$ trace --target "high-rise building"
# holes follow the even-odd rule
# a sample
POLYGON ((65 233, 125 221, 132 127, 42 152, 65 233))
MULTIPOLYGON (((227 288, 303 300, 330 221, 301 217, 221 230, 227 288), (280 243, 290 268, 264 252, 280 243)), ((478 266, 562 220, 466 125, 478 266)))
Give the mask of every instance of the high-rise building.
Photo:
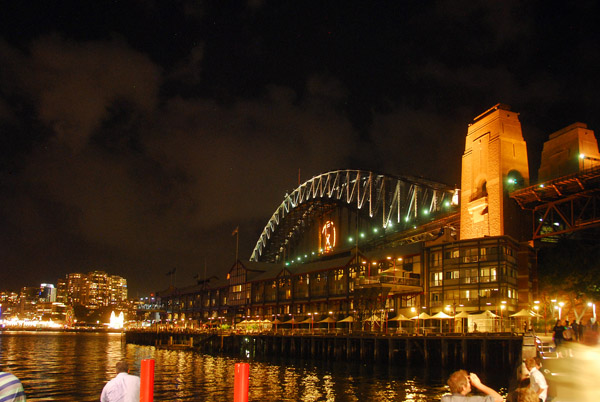
POLYGON ((65 280, 59 280, 58 284, 59 290, 57 300, 73 305, 79 304, 91 308, 99 308, 117 304, 127 301, 127 280, 117 275, 109 275, 103 271, 92 271, 87 274, 75 273, 68 274, 65 280))
POLYGON ((49 284, 43 283, 40 285, 40 289, 39 300, 42 302, 56 302, 57 290, 54 286, 53 284, 49 284))

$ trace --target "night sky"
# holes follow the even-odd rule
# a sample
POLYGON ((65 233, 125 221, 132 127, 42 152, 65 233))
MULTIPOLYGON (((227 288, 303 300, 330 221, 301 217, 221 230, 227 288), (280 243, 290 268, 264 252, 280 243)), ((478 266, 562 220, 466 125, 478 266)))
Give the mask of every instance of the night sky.
POLYGON ((194 285, 194 275, 206 272, 223 278, 235 260, 235 227, 240 226, 240 258, 248 259, 265 224, 287 193, 312 176, 337 168, 367 169, 390 174, 421 176, 452 185, 460 184, 460 165, 468 123, 482 112, 501 101, 520 113, 532 177, 537 175, 542 144, 551 133, 579 120, 600 133, 600 11, 596 1, 559 2, 535 1, 259 1, 136 1, 71 2, 3 2, 0 20, 0 291, 54 282, 68 273, 101 270, 128 278, 131 296, 142 296, 170 285, 167 273, 176 267, 175 286, 194 285))

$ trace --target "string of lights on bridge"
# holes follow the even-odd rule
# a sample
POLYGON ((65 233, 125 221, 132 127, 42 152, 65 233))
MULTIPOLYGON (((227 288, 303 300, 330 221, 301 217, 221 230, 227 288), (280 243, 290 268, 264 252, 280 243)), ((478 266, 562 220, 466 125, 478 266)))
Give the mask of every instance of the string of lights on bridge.
MULTIPOLYGON (((317 252, 313 251, 309 254, 300 255, 295 258, 285 262, 285 266, 289 266, 295 263, 302 263, 314 257, 318 254, 323 254, 325 250, 321 247, 317 252)), ((379 235, 380 230, 388 230, 394 228, 394 222, 388 221, 381 229, 376 227, 372 229, 373 234, 379 235)), ((367 240, 367 235, 365 231, 363 231, 358 234, 358 238, 362 241, 367 240)), ((353 236, 349 236, 347 239, 348 244, 352 245, 356 244, 356 238, 353 236)), ((431 212, 427 209, 422 209, 422 216, 429 216, 431 212)), ((450 201, 445 201, 443 205, 446 209, 450 208, 452 204, 450 201)), ((410 216, 406 216, 403 220, 407 223, 411 221, 410 216)), ((413 225, 411 229, 417 229, 417 225, 413 225)), ((401 261, 402 257, 397 260, 401 261)))

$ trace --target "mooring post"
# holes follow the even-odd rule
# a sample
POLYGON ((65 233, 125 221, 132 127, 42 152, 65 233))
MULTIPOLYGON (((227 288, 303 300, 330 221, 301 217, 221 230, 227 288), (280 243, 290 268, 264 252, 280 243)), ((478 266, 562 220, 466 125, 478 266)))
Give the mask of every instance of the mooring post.
POLYGON ((141 361, 140 382, 140 402, 153 402, 154 376, 155 361, 152 359, 144 359, 141 361))
POLYGON ((248 396, 249 374, 249 363, 236 363, 235 366, 234 391, 234 402, 248 402, 248 396))

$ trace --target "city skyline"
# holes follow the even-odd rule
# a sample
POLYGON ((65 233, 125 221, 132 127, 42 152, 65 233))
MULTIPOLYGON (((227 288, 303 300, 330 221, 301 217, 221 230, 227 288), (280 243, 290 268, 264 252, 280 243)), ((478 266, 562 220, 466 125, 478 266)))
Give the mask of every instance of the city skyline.
POLYGON ((17 289, 29 283, 44 283, 91 266, 128 278, 130 298, 176 286, 193 285, 197 277, 216 275, 223 279, 237 256, 247 260, 266 222, 288 192, 315 175, 338 168, 362 169, 399 175, 414 175, 460 187, 460 165, 467 127, 478 114, 501 101, 520 114, 533 179, 539 167, 542 143, 553 133, 579 120, 593 130, 600 131, 599 100, 592 92, 600 78, 595 68, 600 60, 598 5, 506 2, 492 4, 482 1, 453 3, 431 2, 368 6, 361 2, 282 4, 252 0, 238 5, 183 3, 168 6, 155 2, 56 7, 41 2, 37 5, 7 4, 0 30, 0 134, 4 139, 0 161, 0 229, 1 281, 6 289, 17 289), (239 250, 231 230, 239 228, 239 250))

